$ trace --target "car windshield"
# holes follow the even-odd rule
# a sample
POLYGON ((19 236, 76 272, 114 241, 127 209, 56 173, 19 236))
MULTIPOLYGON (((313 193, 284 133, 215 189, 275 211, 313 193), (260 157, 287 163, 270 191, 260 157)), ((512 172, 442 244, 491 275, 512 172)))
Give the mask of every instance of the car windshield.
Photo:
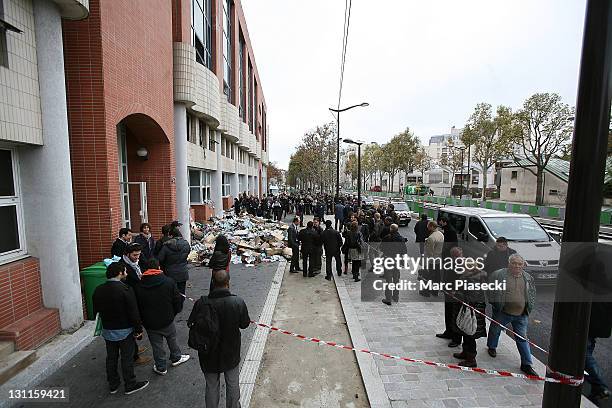
POLYGON ((408 207, 406 203, 401 202, 399 203, 393 203, 394 209, 396 211, 408 211, 408 207))
POLYGON ((534 220, 532 218, 504 217, 497 218, 493 217, 485 217, 483 220, 495 238, 500 237, 504 237, 510 241, 525 242, 531 242, 550 241, 550 238, 544 229, 534 220))

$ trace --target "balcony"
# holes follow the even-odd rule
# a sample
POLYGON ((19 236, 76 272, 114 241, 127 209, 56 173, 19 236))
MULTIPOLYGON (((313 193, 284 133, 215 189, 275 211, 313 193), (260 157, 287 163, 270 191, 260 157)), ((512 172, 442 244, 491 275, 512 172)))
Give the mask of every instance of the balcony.
POLYGON ((241 122, 238 111, 238 108, 227 101, 226 96, 222 94, 220 97, 221 114, 221 118, 219 126, 219 130, 223 132, 230 141, 234 142, 238 142, 240 137, 240 124, 241 122))

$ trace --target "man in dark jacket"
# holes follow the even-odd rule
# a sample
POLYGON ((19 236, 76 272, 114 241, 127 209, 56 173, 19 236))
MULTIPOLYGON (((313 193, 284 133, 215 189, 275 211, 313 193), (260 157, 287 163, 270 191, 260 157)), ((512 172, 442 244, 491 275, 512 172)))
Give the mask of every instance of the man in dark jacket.
POLYGON ((163 274, 159 267, 159 261, 152 257, 147 263, 147 268, 142 275, 141 283, 135 287, 135 291, 139 309, 143 324, 146 329, 152 349, 155 362, 152 370, 159 375, 165 375, 167 371, 167 357, 164 347, 164 338, 169 347, 171 365, 175 367, 189 360, 190 356, 186 354, 182 354, 177 342, 177 335, 174 323, 174 318, 182 309, 183 299, 174 281, 163 274))
POLYGON ((298 226, 301 220, 295 216, 291 225, 288 229, 288 244, 292 251, 292 255, 290 269, 290 273, 296 273, 300 271, 299 264, 299 249, 298 230, 298 226))
POLYGON ((610 338, 612 333, 612 303, 608 302, 594 302, 591 306, 591 312, 585 360, 585 370, 588 374, 585 378, 587 382, 591 385, 591 391, 589 399, 597 403, 610 397, 610 391, 602 376, 601 370, 596 361, 593 354, 596 343, 596 338, 610 338))
POLYGON ((334 259, 338 277, 342 275, 342 262, 340 252, 343 242, 341 234, 332 227, 332 220, 326 220, 325 222, 326 228, 321 237, 325 251, 326 261, 326 275, 325 279, 331 280, 332 276, 332 259, 334 259))
POLYGON ((125 254, 125 250, 127 246, 132 240, 132 231, 128 228, 120 228, 118 236, 114 242, 111 249, 111 257, 116 256, 121 257, 125 254))
POLYGON ((185 294, 186 283, 189 279, 187 264, 187 258, 191 249, 189 244, 182 236, 178 228, 174 228, 170 232, 171 239, 165 242, 158 255, 159 262, 166 276, 171 278, 176 282, 178 289, 181 294, 185 294))
POLYGON ((450 249, 454 247, 458 246, 458 239, 457 234, 455 230, 449 223, 449 219, 444 216, 440 218, 438 223, 442 229, 444 237, 444 242, 442 254, 442 258, 450 258, 450 249))
POLYGON ((339 229, 338 228, 339 223, 341 228, 342 226, 345 218, 344 217, 344 213, 345 207, 342 202, 338 201, 335 206, 335 229, 339 229))
POLYGON ((134 237, 133 241, 141 245, 142 249, 141 255, 139 261, 142 270, 145 270, 147 268, 146 263, 148 260, 154 257, 155 241, 151 233, 151 229, 150 224, 146 223, 142 223, 140 226, 140 234, 134 237))
POLYGON ((419 252, 422 256, 424 253, 425 241, 429 234, 427 227, 428 221, 428 216, 423 212, 420 216, 420 220, 415 224, 414 229, 415 235, 416 237, 415 242, 419 244, 419 252))
POLYGON ((125 394, 131 394, 143 389, 148 385, 148 381, 136 381, 134 371, 135 338, 142 338, 142 325, 134 292, 129 286, 121 282, 127 277, 125 266, 117 261, 108 265, 106 273, 107 281, 96 288, 93 295, 93 311, 96 316, 99 312, 103 327, 102 336, 105 340, 107 353, 106 364, 107 380, 109 384, 110 394, 117 393, 121 381, 118 372, 118 360, 121 355, 121 367, 125 390, 125 394))
POLYGON ((319 218, 315 217, 313 221, 313 231, 315 232, 314 249, 312 260, 312 264, 313 272, 316 275, 320 274, 322 267, 323 244, 322 240, 322 236, 323 230, 321 226, 321 222, 319 218))
POLYGON ((315 247, 315 241, 317 238, 317 234, 313 228, 313 222, 309 221, 306 228, 301 230, 298 235, 298 238, 301 243, 302 261, 302 269, 304 277, 313 277, 313 263, 315 247))
POLYGON ((488 275, 495 271, 507 267, 509 256, 516 253, 515 249, 509 248, 507 239, 504 237, 498 237, 496 241, 495 247, 489 251, 486 255, 484 263, 484 270, 488 275))
MULTIPOLYGON (((218 317, 220 334, 218 345, 216 351, 207 355, 199 353, 200 365, 206 379, 205 400, 206 408, 215 408, 219 407, 220 389, 220 373, 223 373, 226 386, 226 407, 238 407, 240 399, 240 389, 239 384, 241 337, 240 329, 247 329, 250 323, 250 319, 247 307, 243 299, 231 293, 229 287, 230 278, 228 273, 224 270, 213 271, 214 290, 209 294, 208 299, 212 304, 218 317)), ((194 308, 198 307, 198 302, 194 308)))
MULTIPOLYGON (((397 224, 390 224, 390 232, 384 239, 383 237, 381 248, 385 258, 391 258, 395 259, 397 255, 402 255, 406 253, 406 244, 405 246, 406 239, 399 234, 398 230, 399 228, 397 224)), ((387 284, 398 284, 400 279, 400 270, 394 267, 390 269, 385 268, 384 277, 387 284)), ((385 286, 385 298, 381 301, 387 305, 391 305, 392 301, 399 302, 399 290, 395 289, 393 291, 388 288, 388 286, 385 286)))
POLYGON ((393 223, 392 218, 388 216, 384 218, 384 221, 380 236, 381 240, 385 241, 384 240, 384 239, 390 232, 390 227, 393 223))
POLYGON ((161 230, 162 234, 162 235, 158 241, 157 239, 154 249, 153 254, 156 258, 157 257, 162 248, 164 243, 170 239, 169 233, 170 231, 170 225, 164 225, 161 230))
POLYGON ((127 277, 125 281, 129 286, 134 287, 139 284, 141 277, 142 273, 142 269, 140 265, 140 258, 142 251, 142 246, 137 243, 131 243, 127 245, 124 251, 124 254, 119 262, 123 264, 126 268, 127 277))

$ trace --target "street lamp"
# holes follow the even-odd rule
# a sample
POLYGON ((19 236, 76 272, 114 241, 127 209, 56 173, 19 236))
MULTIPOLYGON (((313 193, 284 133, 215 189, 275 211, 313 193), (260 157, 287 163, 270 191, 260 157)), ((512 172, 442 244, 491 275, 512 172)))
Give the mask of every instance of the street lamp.
POLYGON ((365 143, 363 142, 358 141, 354 141, 351 139, 343 139, 344 144, 345 143, 357 145, 358 149, 358 163, 357 174, 358 178, 357 183, 358 205, 359 209, 360 208, 362 203, 361 202, 361 145, 365 143))
POLYGON ((336 113, 337 127, 337 145, 336 168, 336 199, 338 199, 340 195, 339 194, 339 188, 340 158, 340 113, 351 109, 357 107, 366 107, 370 105, 366 102, 355 105, 350 106, 346 108, 340 109, 329 108, 330 111, 336 113))

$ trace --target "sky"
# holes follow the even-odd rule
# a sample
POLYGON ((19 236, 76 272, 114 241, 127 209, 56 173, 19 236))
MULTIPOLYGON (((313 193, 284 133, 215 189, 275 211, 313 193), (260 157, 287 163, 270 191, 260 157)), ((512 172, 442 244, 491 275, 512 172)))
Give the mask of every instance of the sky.
MULTIPOLYGON (((341 137, 371 142, 384 143, 408 127, 427 145, 431 135, 449 133, 452 126, 463 127, 477 103, 486 102, 496 106, 502 104, 518 110, 525 99, 537 92, 554 92, 560 94, 566 104, 575 105, 586 0, 353 0, 351 14, 341 107, 368 102, 370 107, 352 109, 341 115, 341 137)), ((327 108, 337 107, 345 0, 241 0, 267 106, 270 143, 270 160, 285 169, 303 134, 319 124, 335 120, 327 108)))

